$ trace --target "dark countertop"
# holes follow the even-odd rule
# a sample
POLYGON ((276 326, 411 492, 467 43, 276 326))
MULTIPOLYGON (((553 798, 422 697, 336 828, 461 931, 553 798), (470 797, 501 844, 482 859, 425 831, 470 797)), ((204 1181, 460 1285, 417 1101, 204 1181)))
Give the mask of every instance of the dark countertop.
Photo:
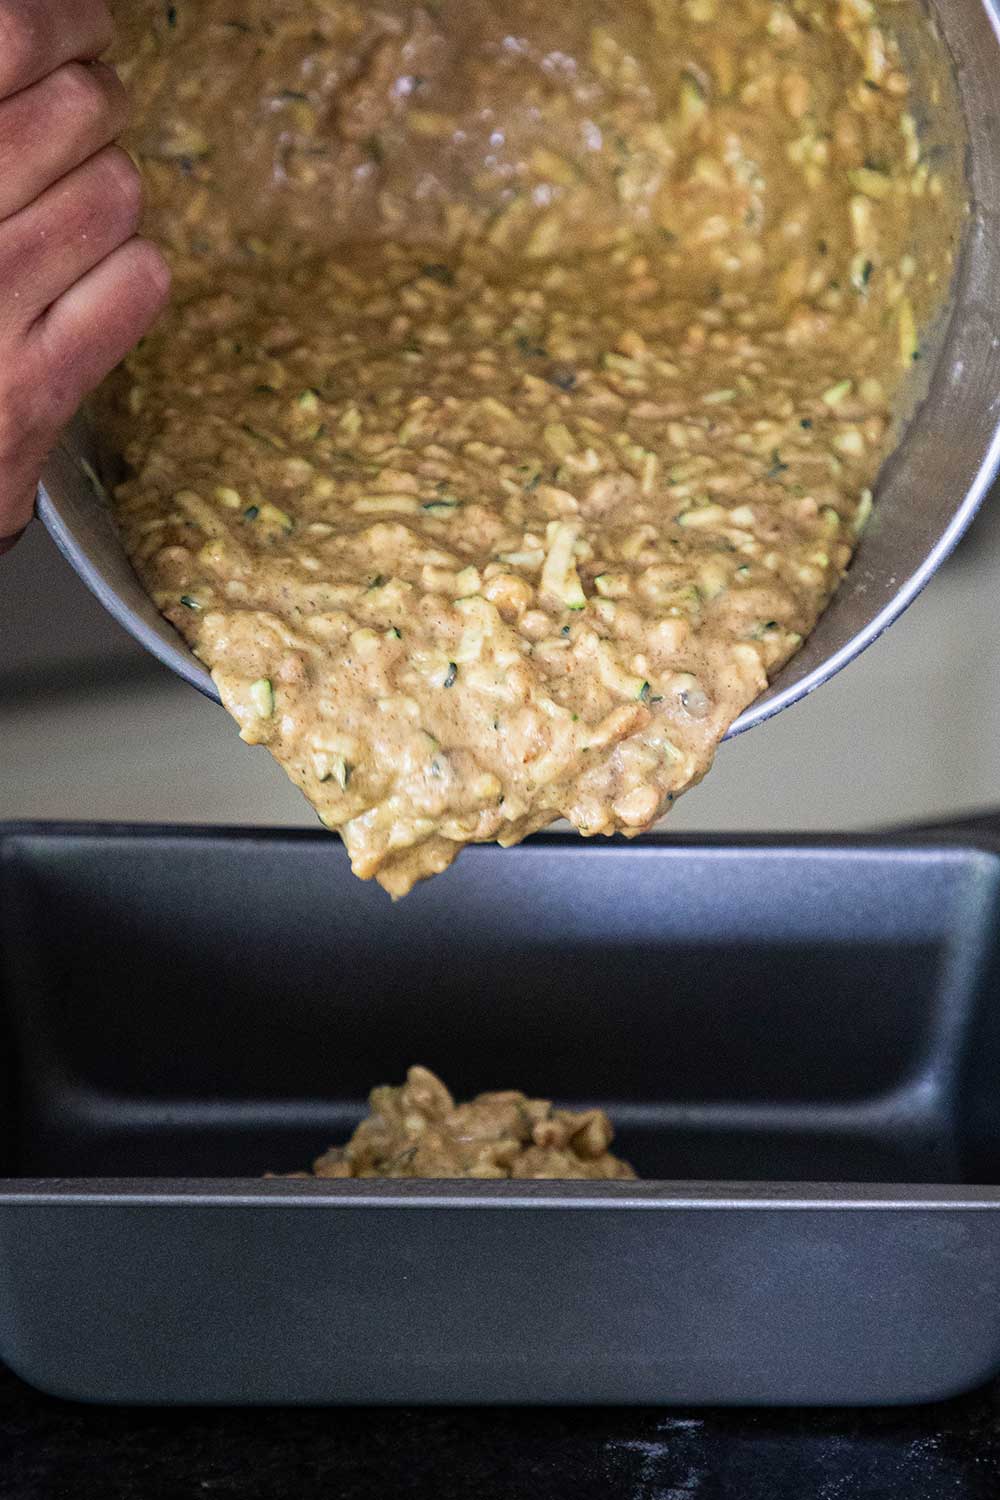
POLYGON ((598 1409, 380 1409, 137 1409, 76 1406, 39 1395, 0 1369, 0 1500, 182 1500, 217 1497, 262 1500, 391 1500, 399 1496, 446 1500, 591 1500, 916 1500, 996 1500, 1000 1493, 1000 1384, 953 1402, 913 1409, 801 1411, 598 1409))

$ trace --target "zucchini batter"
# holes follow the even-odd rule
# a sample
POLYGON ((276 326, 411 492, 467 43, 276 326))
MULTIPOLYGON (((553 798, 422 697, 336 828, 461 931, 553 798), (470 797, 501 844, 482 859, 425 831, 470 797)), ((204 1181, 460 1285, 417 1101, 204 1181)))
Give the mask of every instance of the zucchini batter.
POLYGON ((369 1112, 344 1147, 331 1147, 313 1163, 312 1173, 294 1173, 290 1176, 326 1178, 382 1178, 571 1179, 610 1180, 635 1178, 632 1167, 609 1151, 614 1132, 605 1112, 596 1109, 575 1113, 516 1091, 489 1092, 457 1105, 444 1083, 425 1067, 409 1067, 406 1081, 401 1087, 381 1086, 371 1090, 369 1112))
POLYGON ((724 731, 803 641, 843 575, 869 511, 899 386, 920 355, 919 330, 945 297, 962 219, 957 194, 925 153, 893 27, 908 0, 578 0, 571 6, 488 0, 142 0, 123 11, 122 65, 137 107, 132 142, 150 184, 150 224, 176 268, 173 308, 102 393, 98 418, 130 470, 115 499, 126 547, 158 605, 208 665, 245 741, 265 744, 347 847, 355 872, 400 896, 475 840, 512 844, 561 817, 585 835, 642 832, 707 771, 724 731))

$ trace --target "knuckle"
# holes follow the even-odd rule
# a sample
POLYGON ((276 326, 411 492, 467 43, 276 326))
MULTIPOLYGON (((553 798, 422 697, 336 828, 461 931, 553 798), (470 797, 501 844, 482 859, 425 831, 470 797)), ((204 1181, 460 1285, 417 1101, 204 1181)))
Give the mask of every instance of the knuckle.
POLYGON ((162 256, 150 242, 136 238, 120 251, 114 262, 114 274, 107 287, 109 317, 107 325, 110 353, 106 368, 111 369, 152 326, 163 307, 169 292, 170 275, 162 256))
POLYGON ((90 5, 93 15, 92 28, 96 41, 98 51, 105 51, 111 44, 114 38, 115 31, 113 14, 110 5, 104 0, 90 0, 90 5))
POLYGON ((139 173, 126 153, 116 146, 108 146, 99 151, 73 173, 64 186, 40 200, 51 232, 67 243, 82 236, 110 251, 134 234, 141 216, 142 186, 139 173))
POLYGON ((110 101, 106 92, 101 86, 92 69, 79 62, 69 62, 58 70, 53 79, 59 95, 57 107, 61 112, 61 118, 72 120, 77 127, 91 128, 102 123, 110 117, 110 101))
POLYGON ((115 34, 111 10, 104 0, 33 0, 0 0, 0 98, 14 93, 51 72, 76 50, 81 57, 98 57, 109 47, 115 34))
POLYGON ((129 114, 129 98, 125 87, 117 71, 111 65, 102 62, 92 65, 91 71, 98 74, 103 96, 106 101, 109 114, 115 119, 116 129, 122 129, 127 122, 129 114))
POLYGON ((141 175, 127 153, 119 147, 109 147, 102 155, 102 167, 106 177, 108 196, 121 220, 130 227, 137 224, 142 211, 143 187, 141 175))
POLYGON ((159 250, 149 241, 137 237, 126 247, 117 264, 117 286, 120 294, 116 300, 117 314, 119 321, 117 332, 125 347, 131 347, 149 328, 163 308, 170 291, 170 272, 159 250))
POLYGON ((34 51, 34 34, 29 17, 17 0, 0 0, 0 95, 5 94, 17 86, 17 81, 30 64, 34 51))
POLYGON ((165 302, 171 290, 172 274, 169 265, 159 248, 149 240, 142 239, 136 241, 135 248, 138 270, 142 280, 147 305, 159 307, 165 302))

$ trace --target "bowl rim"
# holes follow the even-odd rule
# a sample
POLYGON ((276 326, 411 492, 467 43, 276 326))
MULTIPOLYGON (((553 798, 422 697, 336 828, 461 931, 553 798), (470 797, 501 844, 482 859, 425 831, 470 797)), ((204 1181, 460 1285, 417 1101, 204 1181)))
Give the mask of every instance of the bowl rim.
MULTIPOLYGON (((931 23, 940 15, 943 45, 952 56, 956 100, 969 137, 979 136, 979 155, 967 148, 966 175, 972 204, 953 281, 953 295, 932 365, 930 390, 916 405, 900 436, 900 446, 887 459, 878 477, 876 492, 886 483, 888 469, 920 427, 924 407, 932 400, 935 388, 961 360, 952 347, 963 286, 968 289, 993 238, 998 238, 987 271, 1000 265, 1000 183, 997 163, 983 164, 982 157, 998 127, 977 121, 984 66, 1000 64, 1000 0, 972 0, 951 10, 946 0, 931 0, 931 23), (989 59, 981 54, 984 31, 992 42, 989 59), (984 210, 980 188, 987 183, 989 203, 984 210)), ((988 407, 992 433, 966 473, 963 496, 926 551, 903 579, 889 578, 892 592, 875 614, 853 631, 841 645, 800 674, 793 669, 800 655, 793 656, 765 689, 731 724, 723 740, 733 739, 811 694, 869 647, 914 601, 965 533, 1000 470, 1000 390, 988 407)), ((60 552, 114 619, 155 658, 208 698, 221 704, 221 696, 209 672, 165 618, 158 625, 143 617, 108 581, 65 516, 47 481, 48 466, 38 490, 36 511, 60 552)), ((845 581, 832 597, 835 603, 864 555, 864 537, 845 581)), ((994 349, 1000 348, 1000 314, 994 312, 989 329, 994 349)), ((61 458, 80 468, 69 443, 60 443, 61 458)))
POLYGON ((221 704, 221 698, 208 670, 188 648, 182 638, 164 618, 162 634, 140 616, 107 581, 102 572, 70 528, 43 480, 38 489, 35 511, 59 551, 109 614, 147 651, 186 682, 212 701, 221 704), (176 644, 169 638, 168 631, 176 637, 176 644))

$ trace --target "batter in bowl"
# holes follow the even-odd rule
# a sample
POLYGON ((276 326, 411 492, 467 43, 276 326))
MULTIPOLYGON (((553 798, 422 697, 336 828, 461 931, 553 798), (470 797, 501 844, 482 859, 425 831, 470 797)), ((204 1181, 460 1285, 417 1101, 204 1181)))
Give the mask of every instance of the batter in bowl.
POLYGON ((959 198, 925 151, 893 32, 902 4, 849 0, 638 0, 553 7, 530 0, 394 0, 363 6, 347 0, 146 0, 123 13, 122 65, 138 111, 131 143, 150 182, 151 224, 176 269, 174 307, 103 392, 97 416, 130 468, 115 501, 126 546, 156 602, 208 666, 246 741, 265 744, 347 847, 355 872, 400 896, 476 840, 512 844, 560 817, 584 834, 641 833, 707 771, 721 736, 808 634, 843 574, 868 514, 898 389, 921 355, 920 330, 945 297, 962 220, 959 198))

